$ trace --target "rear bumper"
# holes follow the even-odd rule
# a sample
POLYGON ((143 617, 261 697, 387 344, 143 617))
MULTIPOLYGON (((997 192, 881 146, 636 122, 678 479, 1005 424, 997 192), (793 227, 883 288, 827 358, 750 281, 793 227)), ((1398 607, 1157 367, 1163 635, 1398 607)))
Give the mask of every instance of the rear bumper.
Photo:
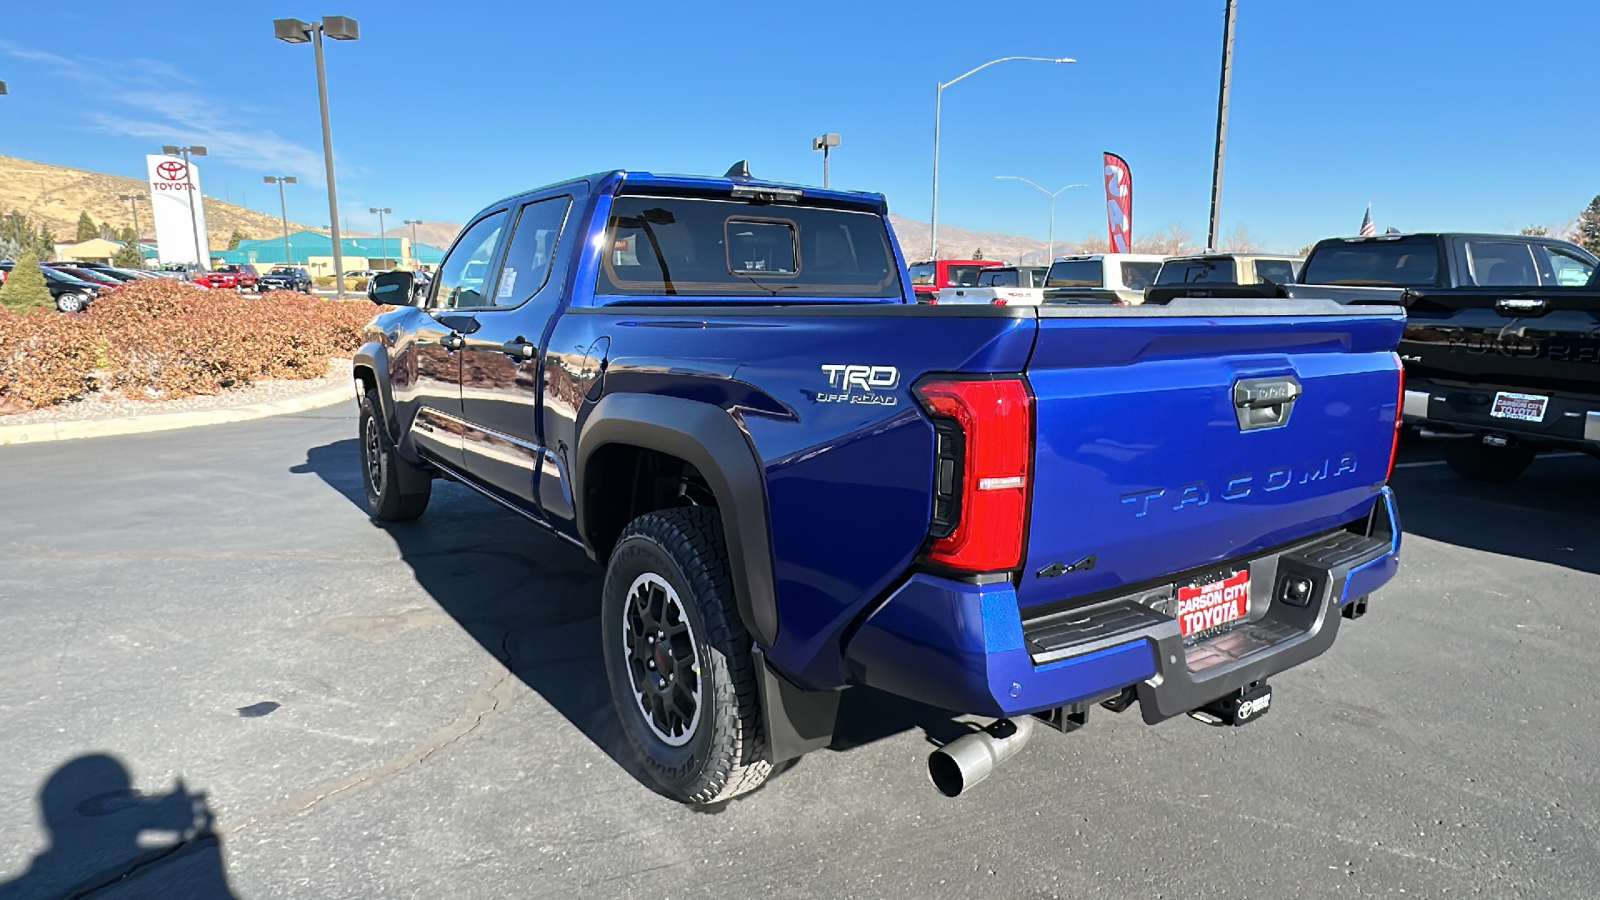
POLYGON ((993 716, 1012 716, 1096 702, 1134 687, 1144 720, 1151 723, 1185 713, 1326 652, 1337 634, 1343 607, 1384 585, 1398 570, 1400 529, 1393 493, 1384 487, 1370 521, 1369 536, 1341 530, 1251 559, 1251 599, 1248 622, 1222 635, 1185 648, 1177 621, 1165 612, 1161 601, 1172 596, 1171 585, 1147 587, 1132 594, 1023 621, 1010 581, 978 586, 922 573, 911 578, 863 622, 845 648, 854 681, 949 710, 993 716), (1279 579, 1292 573, 1310 578, 1315 587, 1309 604, 1299 607, 1273 600, 1279 579))
POLYGON ((1515 436, 1521 443, 1545 447, 1565 447, 1593 452, 1600 451, 1600 397, 1504 386, 1451 384, 1414 376, 1407 376, 1403 412, 1406 423, 1426 426, 1433 429, 1471 434, 1490 432, 1515 436), (1498 391, 1530 393, 1549 397, 1543 422, 1528 422, 1493 417, 1489 413, 1498 391))

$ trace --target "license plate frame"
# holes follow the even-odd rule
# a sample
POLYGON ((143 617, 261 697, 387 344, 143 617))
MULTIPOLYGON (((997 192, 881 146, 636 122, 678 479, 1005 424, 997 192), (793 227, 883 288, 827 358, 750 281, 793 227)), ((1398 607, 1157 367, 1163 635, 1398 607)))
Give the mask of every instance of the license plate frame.
POLYGON ((1491 417, 1525 422, 1542 423, 1549 406, 1549 396, 1506 391, 1500 391, 1495 394, 1489 413, 1491 417))
POLYGON ((1250 606, 1250 570, 1248 564, 1209 573, 1178 584, 1175 593, 1175 610, 1183 642, 1190 644, 1228 631, 1247 620, 1250 606))

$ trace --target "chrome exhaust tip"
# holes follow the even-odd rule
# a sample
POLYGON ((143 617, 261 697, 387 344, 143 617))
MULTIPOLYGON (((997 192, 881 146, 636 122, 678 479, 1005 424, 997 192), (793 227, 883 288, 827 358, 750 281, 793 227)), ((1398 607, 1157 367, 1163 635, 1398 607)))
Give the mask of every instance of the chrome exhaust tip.
POLYGON ((1027 744, 1034 726, 1033 716, 1024 716, 1018 720, 1000 719, 980 730, 957 739, 932 752, 928 759, 929 776, 936 789, 949 798, 958 797, 988 776, 998 764, 1014 755, 1027 744))

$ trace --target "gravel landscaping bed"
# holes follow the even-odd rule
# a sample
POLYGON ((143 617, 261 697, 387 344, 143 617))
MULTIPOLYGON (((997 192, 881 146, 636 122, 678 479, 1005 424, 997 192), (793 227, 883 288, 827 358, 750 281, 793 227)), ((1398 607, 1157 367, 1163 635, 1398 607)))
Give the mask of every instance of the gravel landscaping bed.
POLYGON ((316 379, 264 380, 247 387, 230 389, 214 395, 200 395, 171 400, 133 400, 114 393, 93 393, 84 399, 20 413, 0 416, 0 425, 24 425, 76 421, 85 421, 126 417, 223 409, 308 395, 339 386, 349 387, 351 379, 351 362, 347 359, 330 359, 327 375, 316 379))

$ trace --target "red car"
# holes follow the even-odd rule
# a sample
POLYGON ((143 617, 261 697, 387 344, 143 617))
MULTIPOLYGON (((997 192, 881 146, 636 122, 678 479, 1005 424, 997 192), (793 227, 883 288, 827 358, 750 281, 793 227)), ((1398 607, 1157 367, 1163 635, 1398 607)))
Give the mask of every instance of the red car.
POLYGON ((911 281, 919 303, 935 303, 935 294, 940 288, 963 286, 976 286, 979 271, 984 268, 1002 266, 1005 262, 998 260, 939 259, 912 264, 908 267, 911 281))
POLYGON ((253 264, 226 264, 196 276, 193 283, 207 288, 218 289, 255 290, 257 286, 258 274, 253 264))

